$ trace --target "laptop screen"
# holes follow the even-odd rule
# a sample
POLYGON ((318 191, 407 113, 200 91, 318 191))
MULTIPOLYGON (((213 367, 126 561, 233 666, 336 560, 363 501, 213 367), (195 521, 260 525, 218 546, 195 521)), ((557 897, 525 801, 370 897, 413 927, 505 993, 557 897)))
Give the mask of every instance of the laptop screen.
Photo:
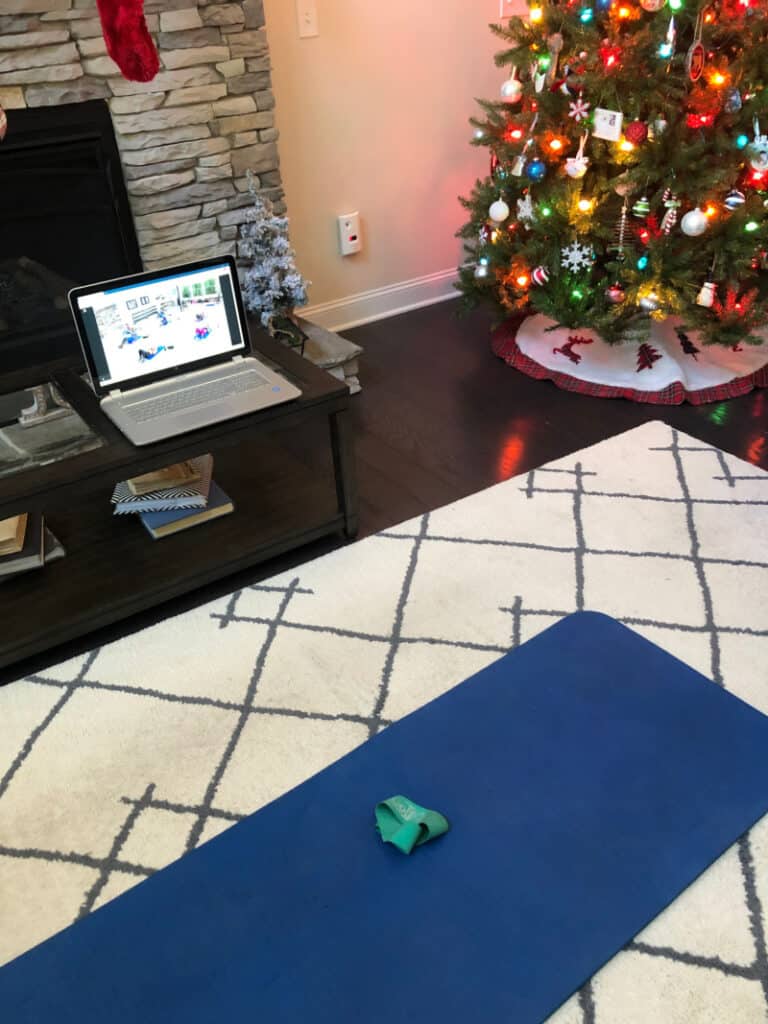
POLYGON ((137 283, 119 285, 76 297, 85 336, 99 384, 104 387, 114 386, 172 368, 181 368, 199 361, 244 350, 246 345, 235 296, 236 284, 229 263, 213 263, 208 266, 165 274, 137 283))

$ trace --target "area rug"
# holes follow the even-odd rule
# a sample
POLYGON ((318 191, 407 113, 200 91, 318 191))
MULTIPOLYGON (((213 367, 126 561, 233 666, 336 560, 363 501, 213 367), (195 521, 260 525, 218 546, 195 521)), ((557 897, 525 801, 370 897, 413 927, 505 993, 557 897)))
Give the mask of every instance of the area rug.
MULTIPOLYGON (((7 961, 205 841, 570 612, 588 607, 614 616, 768 714, 768 474, 659 423, 651 423, 392 529, 0 690, 0 962, 7 961)), ((555 1024, 764 1024, 768 1017, 768 819, 764 819, 550 1019, 555 1024)))

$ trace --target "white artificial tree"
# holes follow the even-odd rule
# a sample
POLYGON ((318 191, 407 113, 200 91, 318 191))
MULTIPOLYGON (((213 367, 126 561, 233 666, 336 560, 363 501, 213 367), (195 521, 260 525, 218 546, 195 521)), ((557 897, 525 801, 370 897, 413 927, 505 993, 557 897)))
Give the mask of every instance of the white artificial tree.
POLYGON ((245 303, 249 310, 259 315, 262 325, 274 335, 287 335, 295 343, 301 343, 303 339, 298 335, 294 310, 307 303, 307 283, 296 267, 295 256, 288 237, 289 218, 275 213, 272 202, 258 191, 254 177, 249 174, 248 186, 254 205, 249 209, 247 222, 242 228, 241 255, 251 262, 242 277, 242 286, 245 303))

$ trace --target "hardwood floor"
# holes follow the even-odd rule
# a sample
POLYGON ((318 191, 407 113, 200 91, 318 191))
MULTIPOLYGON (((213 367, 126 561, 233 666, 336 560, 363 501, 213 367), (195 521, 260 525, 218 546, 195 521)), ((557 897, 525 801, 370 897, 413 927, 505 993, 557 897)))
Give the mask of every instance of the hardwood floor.
MULTIPOLYGON (((491 353, 489 345, 490 316, 481 312, 457 318, 457 303, 447 302, 345 332, 366 349, 361 361, 362 393, 353 401, 360 507, 360 538, 650 420, 659 419, 768 470, 768 392, 757 391, 738 399, 712 405, 667 407, 638 405, 622 400, 594 399, 561 391, 549 382, 537 382, 508 367, 491 353)), ((214 585, 48 653, 44 659, 20 664, 0 674, 0 684, 87 650, 320 555, 337 544, 325 541, 214 585)))

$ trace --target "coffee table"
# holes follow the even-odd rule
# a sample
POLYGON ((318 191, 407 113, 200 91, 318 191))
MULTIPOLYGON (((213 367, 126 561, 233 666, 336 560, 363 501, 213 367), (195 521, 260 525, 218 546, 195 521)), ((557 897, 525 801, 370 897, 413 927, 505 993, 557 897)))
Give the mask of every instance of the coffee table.
POLYGON ((310 542, 339 532, 350 539, 357 531, 357 502, 347 386, 250 325, 257 354, 301 387, 300 399, 140 448, 132 445, 103 414, 76 361, 66 359, 0 376, 0 408, 3 396, 52 380, 102 444, 75 456, 0 477, 0 518, 42 508, 48 524, 67 550, 67 558, 1 583, 0 666, 6 666, 310 542), (116 481, 210 451, 214 457, 214 477, 235 503, 235 513, 159 541, 153 541, 135 516, 113 517, 110 496, 116 481))

